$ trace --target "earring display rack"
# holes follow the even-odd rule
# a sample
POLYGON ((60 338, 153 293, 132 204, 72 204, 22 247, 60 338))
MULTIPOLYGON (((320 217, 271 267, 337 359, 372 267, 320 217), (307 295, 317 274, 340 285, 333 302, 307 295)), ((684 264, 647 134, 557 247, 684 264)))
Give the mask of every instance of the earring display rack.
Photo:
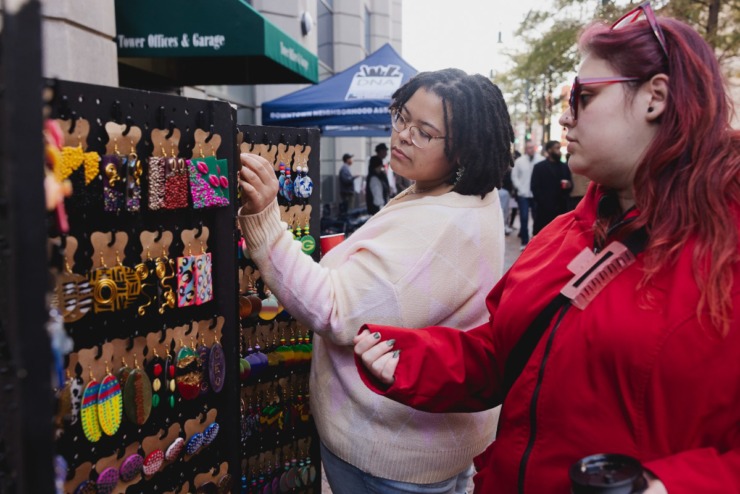
POLYGON ((87 484, 108 485, 117 492, 193 492, 205 483, 225 483, 239 475, 239 445, 230 439, 238 435, 239 405, 236 302, 237 240, 234 219, 236 212, 235 111, 225 103, 62 81, 51 81, 50 117, 58 121, 65 138, 62 168, 74 190, 65 202, 70 232, 51 241, 61 252, 56 294, 65 315, 65 330, 75 343, 65 360, 66 386, 59 390, 55 449, 67 464, 64 492, 73 493, 87 484), (78 400, 82 392, 80 409, 64 409, 67 400, 78 400), (207 193, 207 203, 196 202, 207 193))
MULTIPOLYGON (((308 404, 309 394, 308 386, 311 352, 311 333, 284 310, 259 275, 259 269, 248 256, 243 250, 239 261, 240 301, 241 435, 241 492, 294 492, 321 493, 319 441, 308 404)), ((316 184, 319 178, 319 153, 320 135, 318 129, 298 129, 239 125, 237 137, 239 151, 258 154, 272 163, 281 184, 278 200, 281 216, 307 255, 319 260, 318 242, 320 197, 317 189, 306 198, 306 183, 300 178, 305 172, 316 184), (303 187, 304 191, 296 193, 286 192, 285 182, 293 183, 295 188, 303 187)))

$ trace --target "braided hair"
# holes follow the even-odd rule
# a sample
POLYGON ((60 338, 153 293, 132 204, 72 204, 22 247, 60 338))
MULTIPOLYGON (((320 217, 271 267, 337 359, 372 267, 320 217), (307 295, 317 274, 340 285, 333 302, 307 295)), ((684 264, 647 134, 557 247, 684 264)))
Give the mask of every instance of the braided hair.
POLYGON ((488 79, 479 74, 469 75, 458 69, 449 68, 437 71, 419 73, 393 93, 390 109, 399 111, 417 91, 422 88, 435 94, 442 99, 445 130, 444 151, 446 158, 458 168, 458 173, 451 176, 449 183, 454 185, 452 190, 463 195, 479 195, 483 197, 495 187, 501 187, 504 175, 512 165, 511 145, 514 135, 507 107, 500 89, 488 79))

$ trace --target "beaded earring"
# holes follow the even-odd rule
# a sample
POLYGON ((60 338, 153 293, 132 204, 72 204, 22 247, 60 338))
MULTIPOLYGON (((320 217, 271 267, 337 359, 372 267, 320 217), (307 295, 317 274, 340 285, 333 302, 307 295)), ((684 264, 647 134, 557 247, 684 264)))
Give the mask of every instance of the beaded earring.
POLYGON ((97 409, 100 428, 105 435, 112 436, 117 432, 121 424, 123 409, 123 401, 120 384, 118 380, 110 371, 106 361, 106 374, 99 386, 97 401, 97 409))
POLYGON ((96 442, 101 439, 102 433, 98 416, 98 406, 97 402, 98 398, 100 383, 94 377, 90 369, 89 380, 82 394, 82 401, 80 413, 80 419, 85 437, 91 442, 96 442))
POLYGON ((119 472, 120 480, 124 482, 132 482, 142 471, 144 462, 144 458, 138 453, 134 453, 126 458, 121 465, 119 472))
POLYGON ((176 157, 177 151, 173 146, 172 153, 172 157, 165 160, 165 179, 164 190, 165 196, 163 208, 168 210, 188 208, 189 176, 187 165, 183 158, 176 157))
POLYGON ((302 252, 308 255, 313 254, 316 248, 316 243, 315 238, 310 235, 310 229, 309 219, 307 216, 304 227, 303 234, 300 239, 302 252))

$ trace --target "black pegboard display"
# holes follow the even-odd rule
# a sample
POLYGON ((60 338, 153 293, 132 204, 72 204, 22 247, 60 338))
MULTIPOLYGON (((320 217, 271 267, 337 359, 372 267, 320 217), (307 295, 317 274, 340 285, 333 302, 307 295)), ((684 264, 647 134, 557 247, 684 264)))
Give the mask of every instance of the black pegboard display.
MULTIPOLYGON (((264 308, 270 298, 270 291, 258 276, 258 268, 245 254, 239 260, 240 299, 245 298, 252 292, 262 301, 263 311, 241 311, 240 351, 243 359, 252 363, 250 374, 242 380, 241 395, 242 418, 241 441, 241 493, 281 492, 321 493, 319 440, 308 405, 309 391, 310 351, 312 334, 284 310, 272 315, 264 308), (260 364, 257 354, 265 361, 260 364)), ((308 175, 317 185, 320 177, 319 129, 302 129, 256 126, 238 126, 239 151, 260 154, 273 164, 278 177, 295 179, 298 172, 308 166, 308 175)), ((319 261, 320 194, 317 187, 307 199, 279 192, 278 201, 283 219, 315 261, 319 261), (306 236, 306 222, 310 233, 306 236)))
MULTIPOLYGON (((139 474, 129 482, 120 481, 115 492, 191 492, 207 481, 216 483, 228 473, 238 479, 240 454, 238 442, 239 412, 237 289, 236 172, 235 111, 226 103, 62 81, 47 81, 53 93, 50 118, 60 119, 63 131, 74 137, 73 127, 86 119, 90 133, 81 145, 103 157, 111 140, 105 126, 110 122, 141 129, 142 136, 135 149, 141 167, 141 209, 105 211, 105 185, 112 182, 103 158, 99 175, 87 184, 83 165, 68 176, 74 187, 73 195, 65 201, 69 222, 69 234, 60 241, 69 249, 71 238, 76 246, 71 272, 90 280, 100 267, 122 265, 132 271, 141 265, 153 282, 146 287, 144 278, 136 278, 138 298, 134 304, 131 297, 111 311, 101 303, 77 320, 65 322, 65 328, 74 341, 74 349, 67 359, 66 370, 72 383, 83 386, 105 378, 104 366, 114 373, 124 366, 141 368, 154 383, 157 362, 163 373, 158 404, 141 426, 131 421, 125 413, 118 431, 91 442, 83 428, 83 414, 72 420, 60 419, 56 449, 67 461, 68 473, 65 492, 74 492, 82 482, 98 479, 106 468, 121 469, 123 461, 136 453, 147 459, 158 450, 164 453, 178 435, 188 442, 215 421, 220 429, 214 441, 194 455, 182 454, 144 475, 139 474), (167 155, 188 159, 204 155, 196 144, 198 129, 211 137, 215 134, 222 139, 215 158, 228 160, 229 171, 220 170, 222 189, 228 189, 229 201, 219 207, 196 209, 190 197, 185 206, 174 210, 151 209, 152 200, 149 157, 167 155), (193 254, 211 253, 213 299, 196 305, 165 307, 165 280, 176 285, 176 268, 166 262, 193 254), (216 330, 221 332, 220 342, 225 353, 225 379, 222 391, 205 390, 189 400, 179 384, 186 386, 193 367, 186 367, 187 354, 176 360, 183 347, 212 349, 216 330), (111 240, 106 246, 118 249, 123 244, 115 243, 122 232, 127 236, 126 246, 116 253, 117 261, 111 262, 111 251, 104 262, 98 236, 111 240), (176 146, 163 145, 153 137, 157 131, 170 136, 178 130, 181 138, 176 146), (174 362, 178 362, 176 393, 169 392, 167 373, 174 362), (189 233, 194 236, 187 246, 181 236, 189 233), (144 246, 144 232, 155 234, 144 246), (200 236, 204 229, 209 233, 205 244, 200 236), (155 303, 142 309, 146 299, 155 303), (169 397, 173 397, 174 406, 170 408, 169 397), (166 270, 160 278, 159 266, 166 270), (157 252, 147 251, 156 245, 157 252), (160 343, 159 352, 152 351, 160 343)), ((194 372, 205 373, 204 358, 194 372)), ((135 150, 121 149, 124 156, 135 150)))

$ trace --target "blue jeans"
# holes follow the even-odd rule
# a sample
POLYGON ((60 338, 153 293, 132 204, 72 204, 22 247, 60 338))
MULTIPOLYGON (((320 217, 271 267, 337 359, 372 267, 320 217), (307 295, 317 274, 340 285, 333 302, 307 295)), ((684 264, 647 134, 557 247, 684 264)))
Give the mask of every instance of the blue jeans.
POLYGON ((529 230, 529 213, 533 208, 534 203, 533 198, 517 197, 517 201, 519 209, 520 221, 520 230, 519 235, 522 245, 527 245, 530 239, 529 230))
POLYGON ((510 194, 508 190, 504 189, 499 189, 498 191, 503 217, 504 224, 505 228, 509 226, 510 208, 510 194))
POLYGON ((351 465, 333 454, 321 442, 321 460, 327 479, 334 494, 465 494, 468 482, 475 472, 472 463, 469 468, 457 475, 444 481, 432 484, 417 484, 395 481, 372 476, 351 465))

